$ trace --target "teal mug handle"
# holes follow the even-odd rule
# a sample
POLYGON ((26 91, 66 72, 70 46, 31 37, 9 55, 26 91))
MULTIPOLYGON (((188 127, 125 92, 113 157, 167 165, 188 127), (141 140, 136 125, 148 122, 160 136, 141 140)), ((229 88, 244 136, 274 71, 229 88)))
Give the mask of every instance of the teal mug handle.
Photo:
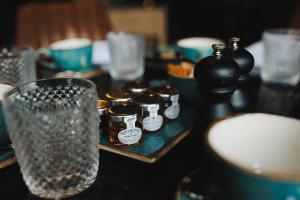
POLYGON ((40 59, 41 54, 42 55, 45 55, 49 57, 51 57, 51 50, 47 48, 41 48, 37 50, 36 53, 38 59, 38 63, 39 61, 42 65, 43 66, 50 69, 54 70, 58 69, 58 67, 56 63, 47 61, 45 60, 40 59))

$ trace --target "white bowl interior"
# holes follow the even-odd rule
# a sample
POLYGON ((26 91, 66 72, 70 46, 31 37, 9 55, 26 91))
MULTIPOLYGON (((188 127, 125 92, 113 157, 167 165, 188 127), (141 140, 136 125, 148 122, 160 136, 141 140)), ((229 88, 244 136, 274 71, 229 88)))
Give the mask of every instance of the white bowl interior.
POLYGON ((182 39, 177 42, 177 44, 179 47, 194 48, 212 48, 210 47, 214 44, 220 43, 222 44, 224 43, 220 40, 215 38, 199 37, 191 37, 193 38, 188 38, 182 39))
POLYGON ((4 96, 4 94, 8 91, 13 88, 13 86, 5 84, 0 84, 0 100, 2 100, 4 96))
POLYGON ((208 134, 208 143, 217 154, 230 163, 253 173, 259 174, 263 173, 281 175, 291 175, 295 174, 299 178, 300 170, 300 120, 279 116, 267 114, 261 114, 246 114, 224 120, 218 123, 211 128, 208 134))
POLYGON ((71 39, 67 39, 55 42, 50 45, 50 48, 54 50, 68 50, 80 48, 85 47, 91 44, 91 40, 83 38, 69 38, 71 39))

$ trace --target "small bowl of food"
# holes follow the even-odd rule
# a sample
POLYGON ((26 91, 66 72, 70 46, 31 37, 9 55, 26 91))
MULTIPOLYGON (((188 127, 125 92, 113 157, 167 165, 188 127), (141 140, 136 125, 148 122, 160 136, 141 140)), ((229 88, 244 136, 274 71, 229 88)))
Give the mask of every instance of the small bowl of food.
POLYGON ((192 104, 198 103, 197 102, 199 98, 199 93, 197 87, 197 83, 194 79, 193 75, 193 71, 196 63, 190 60, 186 59, 180 59, 179 61, 175 61, 167 64, 167 71, 169 76, 169 80, 179 91, 182 98, 184 102, 192 104))

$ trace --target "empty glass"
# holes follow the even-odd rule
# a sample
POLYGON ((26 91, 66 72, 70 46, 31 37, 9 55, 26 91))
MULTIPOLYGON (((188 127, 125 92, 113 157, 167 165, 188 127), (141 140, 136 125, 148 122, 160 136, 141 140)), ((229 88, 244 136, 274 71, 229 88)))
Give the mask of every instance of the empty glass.
POLYGON ((263 37, 265 57, 265 61, 261 71, 261 76, 263 81, 267 82, 271 82, 280 83, 291 85, 296 85, 299 79, 300 75, 300 30, 286 29, 271 29, 273 30, 268 30, 263 33, 263 37))
POLYGON ((110 32, 107 36, 111 57, 111 65, 109 69, 109 72, 113 79, 120 80, 135 80, 141 78, 144 73, 144 39, 143 35, 134 34, 122 32, 110 32))
POLYGON ((18 47, 14 46, 12 47, 4 47, 0 49, 0 83, 12 84, 13 85, 20 84, 36 80, 36 72, 34 54, 32 48, 28 47, 18 47))
POLYGON ((18 158, 21 171, 26 184, 32 193, 40 197, 58 199, 76 194, 88 187, 93 183, 97 175, 99 154, 97 146, 99 142, 97 102, 97 95, 95 85, 91 81, 78 79, 61 78, 63 79, 50 79, 33 82, 18 86, 6 94, 5 93, 3 104, 10 137, 15 146, 15 151, 18 158))

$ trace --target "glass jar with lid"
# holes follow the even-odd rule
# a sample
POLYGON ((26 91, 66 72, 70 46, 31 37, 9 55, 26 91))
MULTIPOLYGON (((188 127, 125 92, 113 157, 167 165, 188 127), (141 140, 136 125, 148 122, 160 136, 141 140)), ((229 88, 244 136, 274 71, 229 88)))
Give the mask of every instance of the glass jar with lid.
POLYGON ((128 91, 130 92, 136 96, 148 93, 150 91, 150 87, 148 83, 144 81, 136 81, 128 83, 123 87, 123 90, 128 91))
POLYGON ((134 98, 135 103, 136 103, 141 107, 143 108, 143 117, 142 121, 143 129, 144 130, 148 132, 155 132, 161 129, 161 128, 163 124, 163 118, 160 107, 161 109, 162 98, 159 96, 153 93, 149 93, 149 94, 140 95, 134 98))
POLYGON ((109 102, 111 106, 122 104, 128 104, 133 102, 133 95, 132 93, 128 91, 118 90, 113 90, 107 93, 106 92, 106 97, 109 102))
POLYGON ((163 100, 163 114, 166 119, 171 120, 175 119, 179 116, 180 112, 179 97, 179 91, 171 85, 169 84, 166 85, 154 88, 153 91, 156 94, 160 96, 163 100))
POLYGON ((108 109, 109 121, 108 125, 108 129, 109 133, 108 134, 110 143, 116 146, 132 146, 140 143, 142 139, 142 125, 141 121, 143 114, 143 109, 136 104, 120 104, 112 107, 108 109))
POLYGON ((98 100, 98 105, 99 121, 100 119, 99 124, 99 129, 100 137, 106 136, 107 134, 107 129, 108 123, 107 112, 109 105, 107 101, 103 100, 98 100))

